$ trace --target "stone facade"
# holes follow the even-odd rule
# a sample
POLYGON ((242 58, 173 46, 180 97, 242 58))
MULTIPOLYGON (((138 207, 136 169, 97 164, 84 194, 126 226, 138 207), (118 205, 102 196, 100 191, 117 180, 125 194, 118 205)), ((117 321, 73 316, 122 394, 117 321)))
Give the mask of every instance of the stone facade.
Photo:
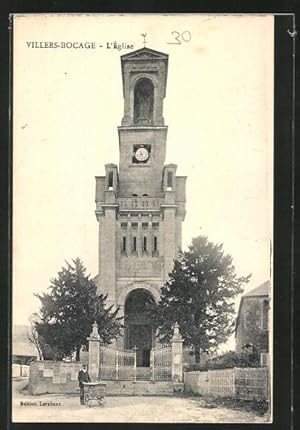
POLYGON ((236 325, 235 337, 236 345, 236 352, 240 353, 246 344, 251 343, 256 349, 259 354, 268 353, 269 348, 268 344, 269 332, 269 318, 270 294, 270 282, 268 281, 249 292, 243 296, 240 303, 236 325))
MULTIPOLYGON (((176 175, 176 164, 165 164, 167 128, 164 124, 163 111, 163 101, 166 94, 168 63, 168 55, 146 48, 121 56, 124 105, 124 114, 120 128, 118 126, 120 165, 110 164, 105 165, 105 176, 96 177, 96 215, 99 225, 99 274, 97 278, 97 284, 101 292, 108 295, 108 303, 118 306, 125 315, 127 296, 137 289, 147 291, 153 300, 158 300, 160 290, 173 267, 173 261, 176 257, 181 246, 181 226, 185 216, 185 191, 186 177, 176 175)), ((126 343, 125 347, 132 347, 133 340, 126 343)), ((130 321, 126 326, 130 330, 130 321)))

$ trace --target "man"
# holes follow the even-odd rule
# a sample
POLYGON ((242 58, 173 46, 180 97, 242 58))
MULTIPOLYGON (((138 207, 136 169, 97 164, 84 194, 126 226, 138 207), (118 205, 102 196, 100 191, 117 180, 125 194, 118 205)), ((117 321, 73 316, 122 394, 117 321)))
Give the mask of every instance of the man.
POLYGON ((84 382, 91 382, 90 377, 87 370, 87 365, 85 364, 83 364, 78 374, 78 378, 80 391, 80 404, 83 405, 84 405, 84 382))

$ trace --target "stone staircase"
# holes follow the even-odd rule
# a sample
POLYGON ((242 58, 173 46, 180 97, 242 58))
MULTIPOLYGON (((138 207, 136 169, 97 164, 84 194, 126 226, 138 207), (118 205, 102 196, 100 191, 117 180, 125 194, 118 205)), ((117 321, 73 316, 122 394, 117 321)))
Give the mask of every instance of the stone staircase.
POLYGON ((151 379, 151 368, 149 367, 137 367, 136 370, 136 380, 139 381, 150 381, 151 379))
POLYGON ((106 380, 102 381, 106 384, 105 391, 105 395, 112 396, 110 395, 131 396, 168 396, 173 395, 173 385, 172 381, 157 381, 153 382, 151 379, 151 367, 136 367, 136 381, 130 380, 106 380))
POLYGON ((143 381, 137 380, 136 382, 130 381, 103 381, 106 385, 104 392, 104 396, 169 396, 174 394, 172 381, 159 381, 155 382, 149 381, 143 381))

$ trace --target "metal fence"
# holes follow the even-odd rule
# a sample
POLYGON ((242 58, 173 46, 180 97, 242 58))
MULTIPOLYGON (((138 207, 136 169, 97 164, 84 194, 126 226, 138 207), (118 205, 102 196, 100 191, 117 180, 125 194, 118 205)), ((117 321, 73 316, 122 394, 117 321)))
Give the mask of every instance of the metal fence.
POLYGON ((100 378, 104 380, 136 380, 136 352, 131 350, 123 350, 123 351, 101 346, 100 349, 100 378))
POLYGON ((151 374, 151 379, 154 381, 168 381, 172 379, 172 347, 166 343, 166 345, 162 344, 157 348, 151 350, 150 360, 151 374))
POLYGON ((116 371, 116 379, 125 380, 136 380, 136 352, 134 351, 129 351, 123 350, 125 351, 116 351, 116 364, 117 362, 116 371))

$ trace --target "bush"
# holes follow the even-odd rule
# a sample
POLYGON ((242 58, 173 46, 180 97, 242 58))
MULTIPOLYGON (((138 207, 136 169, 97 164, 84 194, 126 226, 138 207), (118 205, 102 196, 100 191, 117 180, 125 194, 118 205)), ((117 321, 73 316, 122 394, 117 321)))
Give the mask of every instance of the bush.
POLYGON ((267 414, 269 405, 267 400, 251 400, 253 401, 245 400, 241 400, 230 397, 214 397, 210 398, 206 398, 205 401, 210 407, 223 407, 231 409, 245 411, 254 413, 258 416, 263 416, 267 414))
POLYGON ((259 367, 259 361, 257 353, 252 353, 244 352, 238 353, 231 351, 226 353, 208 360, 203 364, 196 364, 188 365, 187 368, 188 371, 203 371, 221 369, 227 369, 237 367, 243 368, 248 367, 259 367))

